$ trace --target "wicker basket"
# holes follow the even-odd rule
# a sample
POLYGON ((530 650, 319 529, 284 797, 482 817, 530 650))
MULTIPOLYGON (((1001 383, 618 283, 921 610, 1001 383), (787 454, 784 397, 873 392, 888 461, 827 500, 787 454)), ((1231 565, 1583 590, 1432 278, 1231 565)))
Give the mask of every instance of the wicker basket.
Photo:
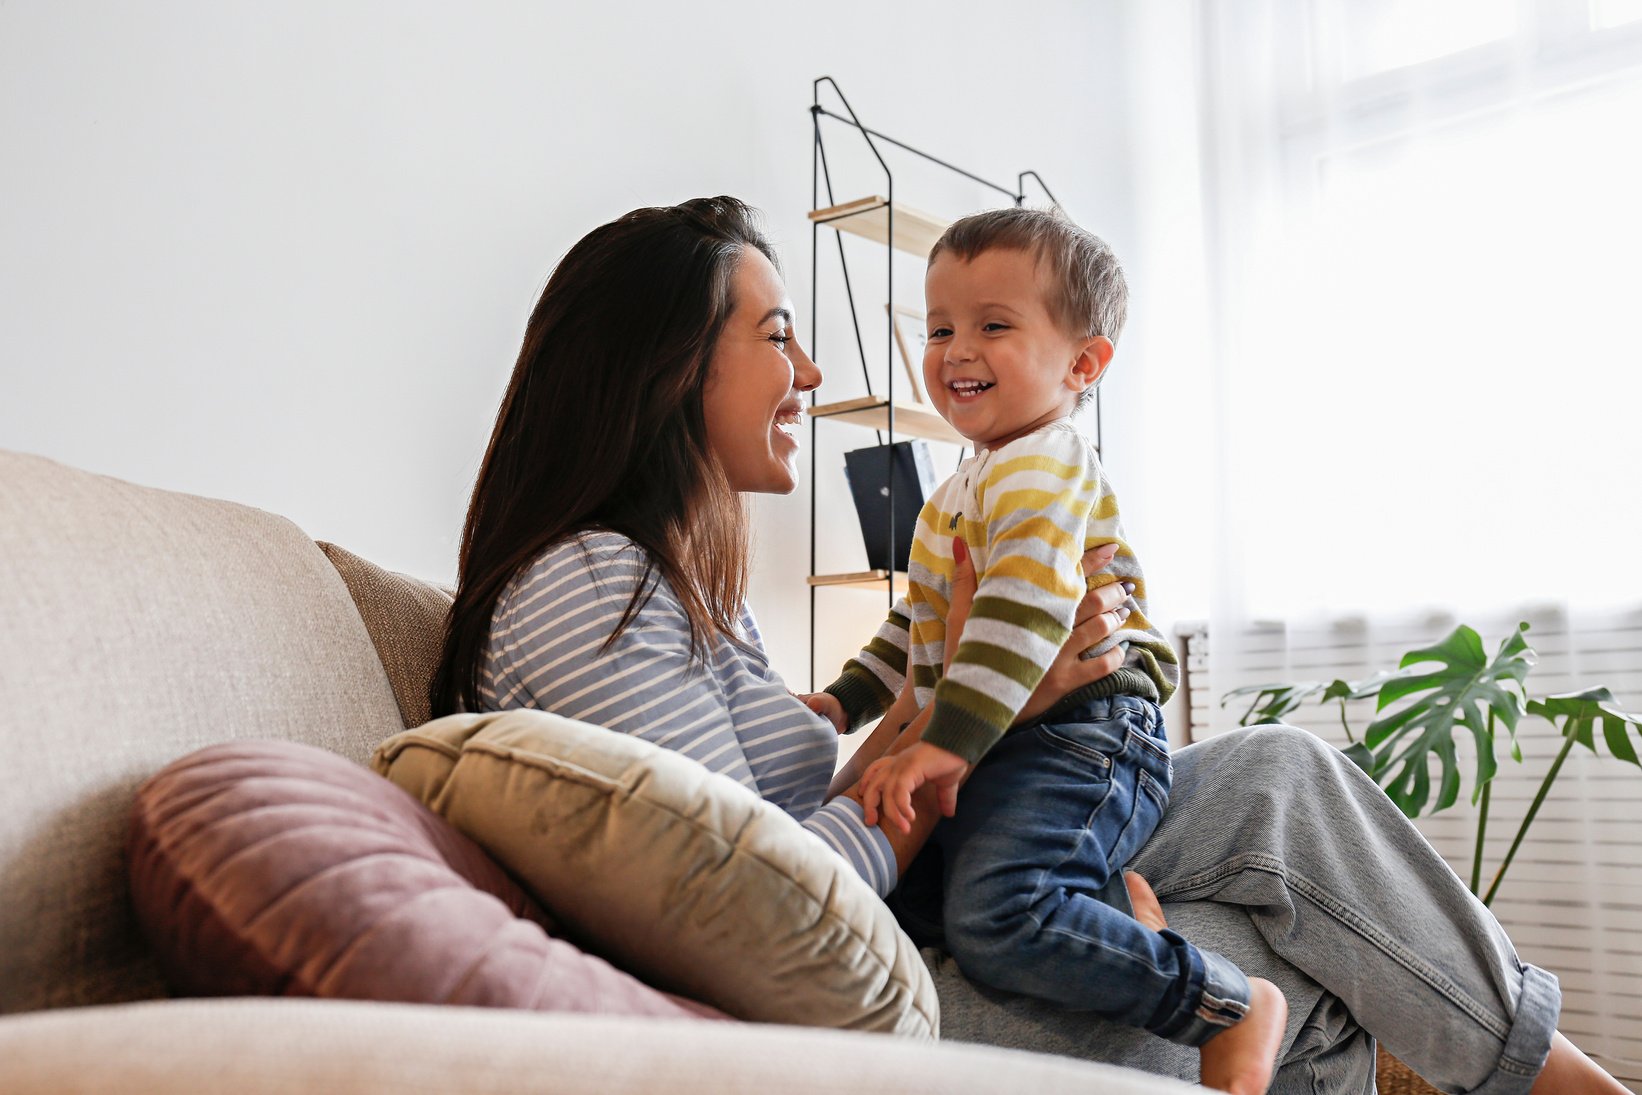
POLYGON ((1376 1083, 1380 1095, 1442 1095, 1438 1090, 1425 1082, 1401 1061, 1381 1048, 1378 1052, 1376 1066, 1376 1083))

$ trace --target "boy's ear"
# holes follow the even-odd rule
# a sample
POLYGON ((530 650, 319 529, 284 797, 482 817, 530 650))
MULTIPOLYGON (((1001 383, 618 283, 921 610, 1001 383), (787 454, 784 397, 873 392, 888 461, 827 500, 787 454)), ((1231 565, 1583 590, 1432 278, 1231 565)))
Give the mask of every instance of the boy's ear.
POLYGON ((1098 383, 1114 356, 1115 346, 1107 336, 1096 335, 1079 352, 1072 364, 1067 380, 1068 387, 1077 392, 1082 392, 1098 383))

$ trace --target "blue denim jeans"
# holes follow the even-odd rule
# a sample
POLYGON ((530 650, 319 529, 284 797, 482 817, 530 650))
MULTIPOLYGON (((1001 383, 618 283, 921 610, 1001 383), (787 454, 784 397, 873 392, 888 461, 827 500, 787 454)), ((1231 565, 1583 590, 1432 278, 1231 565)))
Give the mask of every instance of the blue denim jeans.
POLYGON ((1158 705, 1133 696, 1092 699, 1009 733, 983 758, 960 793, 956 816, 941 821, 901 890, 891 900, 911 934, 923 943, 939 937, 965 974, 994 988, 1037 998, 1149 1031, 1183 1045, 1198 1046, 1244 1016, 1249 998, 1249 982, 1231 962, 1198 949, 1175 931, 1154 931, 1133 918, 1121 867, 1142 848, 1160 822, 1170 794, 1171 766, 1158 705))
MULTIPOLYGON (((1277 726, 1231 732, 1176 751, 1171 803, 1153 838, 1127 865, 1153 884, 1171 927, 1278 985, 1289 1002, 1289 1018, 1271 1091, 1280 1095, 1374 1092, 1374 1053, 1377 1040, 1441 1090, 1479 1095, 1525 1095, 1546 1059, 1561 999, 1555 976, 1520 960, 1499 924, 1377 786, 1338 751, 1302 729, 1277 726)), ((942 1037, 1100 1060, 1190 1080, 1197 1080, 1197 1052, 1085 1013, 975 983, 936 944, 922 952, 940 993, 942 1037)))

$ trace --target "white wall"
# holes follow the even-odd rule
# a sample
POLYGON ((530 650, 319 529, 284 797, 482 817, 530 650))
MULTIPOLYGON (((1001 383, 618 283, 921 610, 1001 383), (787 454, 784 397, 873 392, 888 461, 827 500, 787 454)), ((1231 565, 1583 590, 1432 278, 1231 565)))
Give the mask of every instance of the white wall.
MULTIPOLYGON (((1009 183, 1022 167, 1040 170, 1073 214, 1123 248, 1131 241, 1120 102, 1122 16, 1113 2, 881 2, 664 4, 152 3, 13 2, 0 10, 0 444, 139 482, 242 501, 289 516, 314 537, 333 540, 393 568, 449 581, 467 492, 530 307, 557 258, 587 229, 632 207, 722 191, 766 209, 801 313, 808 310, 811 78, 833 74, 867 123, 1009 183)), ((801 579, 808 567, 807 495, 759 503, 760 565, 753 592, 776 663, 802 685, 807 637, 801 579)), ((929 184, 930 210, 954 216, 994 200, 929 184)), ((874 190, 876 177, 839 156, 839 199, 874 190)), ((837 377, 858 370, 835 337, 820 356, 837 377)), ((833 505, 842 476, 823 467, 833 505)), ((901 194, 918 205, 910 169, 901 194)))

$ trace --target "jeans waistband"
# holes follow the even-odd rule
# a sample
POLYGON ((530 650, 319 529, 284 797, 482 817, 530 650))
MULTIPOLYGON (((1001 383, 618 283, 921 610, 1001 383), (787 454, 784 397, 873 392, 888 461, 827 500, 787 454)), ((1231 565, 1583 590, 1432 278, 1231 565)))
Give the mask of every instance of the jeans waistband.
POLYGON ((1012 731, 1043 724, 1101 721, 1126 713, 1137 715, 1143 718, 1147 734, 1162 738, 1162 709, 1154 700, 1141 696, 1126 694, 1084 695, 1084 689, 1071 694, 1031 721, 1015 727, 1012 731))

